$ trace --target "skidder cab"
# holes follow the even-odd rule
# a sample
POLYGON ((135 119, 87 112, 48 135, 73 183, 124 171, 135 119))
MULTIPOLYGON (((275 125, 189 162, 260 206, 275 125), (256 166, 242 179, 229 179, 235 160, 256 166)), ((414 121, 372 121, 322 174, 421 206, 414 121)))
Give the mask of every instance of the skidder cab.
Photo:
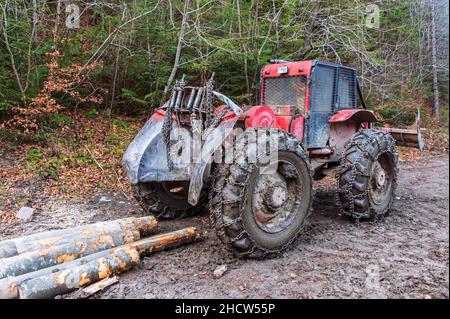
POLYGON ((398 169, 396 144, 423 148, 418 119, 414 128, 407 129, 375 128, 376 117, 372 111, 366 109, 357 78, 356 69, 318 61, 293 62, 274 60, 262 69, 260 105, 242 108, 224 95, 214 90, 212 77, 205 85, 197 87, 188 86, 183 79, 175 85, 169 100, 155 112, 127 149, 123 160, 137 200, 147 212, 163 217, 179 217, 194 213, 208 205, 219 238, 239 256, 258 258, 274 256, 290 246, 300 233, 310 212, 313 198, 313 180, 331 176, 337 180, 337 203, 343 213, 358 219, 369 219, 387 214, 395 197, 398 169), (270 161, 259 160, 271 152, 270 161), (231 160, 223 160, 231 149, 231 160), (249 129, 257 138, 248 136, 249 129), (218 150, 221 160, 216 161, 218 150), (218 100, 222 105, 216 106, 218 100))

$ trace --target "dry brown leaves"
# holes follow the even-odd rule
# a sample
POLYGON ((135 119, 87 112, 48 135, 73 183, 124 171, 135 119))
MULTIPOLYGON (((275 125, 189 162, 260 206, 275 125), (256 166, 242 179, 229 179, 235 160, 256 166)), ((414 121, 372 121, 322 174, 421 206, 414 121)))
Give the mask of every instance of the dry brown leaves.
POLYGON ((79 103, 88 103, 101 104, 103 101, 103 97, 106 91, 102 89, 96 90, 84 97, 79 93, 84 89, 89 86, 90 72, 101 65, 96 62, 85 66, 75 63, 66 68, 61 68, 58 61, 63 56, 59 51, 54 48, 52 52, 45 54, 49 61, 46 65, 48 68, 48 75, 42 89, 38 95, 30 101, 27 106, 17 106, 13 108, 13 116, 5 125, 9 127, 22 128, 25 134, 30 134, 34 132, 38 129, 40 120, 42 116, 56 113, 63 108, 54 98, 56 94, 74 99, 79 103))
POLYGON ((129 128, 120 128, 111 123, 111 119, 107 118, 98 118, 91 120, 81 117, 76 119, 80 128, 78 135, 78 145, 74 148, 70 148, 63 145, 54 146, 51 151, 61 157, 69 158, 68 163, 58 168, 58 178, 49 180, 48 191, 49 196, 55 198, 86 198, 91 197, 102 191, 107 191, 117 193, 124 193, 129 196, 129 187, 127 179, 121 163, 121 159, 124 152, 129 143, 140 128, 140 121, 127 118, 120 119, 129 123, 129 128))
POLYGON ((26 203, 36 209, 42 208, 49 199, 68 200, 84 200, 90 198, 103 191, 114 193, 121 193, 131 198, 130 187, 121 163, 122 156, 127 146, 142 126, 142 120, 124 117, 117 117, 111 118, 98 115, 95 119, 87 119, 84 112, 77 115, 70 113, 64 113, 75 125, 66 125, 51 133, 48 143, 34 143, 21 145, 8 153, 9 157, 15 159, 7 164, 0 166, 0 224, 15 223, 14 215, 22 205, 26 203), (30 159, 30 150, 36 150, 42 155, 35 159, 30 159), (55 175, 41 174, 50 169, 55 169, 55 175), (118 120, 120 125, 116 125, 118 120))
POLYGON ((420 150, 415 148, 403 147, 398 147, 398 151, 400 160, 405 161, 415 161, 420 160, 427 156, 440 155, 449 152, 449 139, 448 132, 438 130, 430 128, 423 135, 425 143, 425 148, 423 152, 420 152, 420 150))

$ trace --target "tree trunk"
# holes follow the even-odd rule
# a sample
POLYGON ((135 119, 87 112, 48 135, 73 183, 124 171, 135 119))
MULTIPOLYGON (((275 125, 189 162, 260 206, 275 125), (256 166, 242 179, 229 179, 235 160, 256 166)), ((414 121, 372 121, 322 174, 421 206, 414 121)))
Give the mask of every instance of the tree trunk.
POLYGON ((130 269, 137 265, 140 261, 139 254, 136 249, 125 246, 125 247, 117 249, 105 256, 74 268, 64 270, 57 273, 53 273, 43 276, 29 279, 21 284, 18 288, 18 294, 20 299, 49 299, 61 294, 68 293, 82 287, 99 281, 112 275, 120 273, 130 269))
POLYGON ((180 28, 179 35, 176 52, 174 63, 170 76, 164 89, 162 102, 163 101, 164 101, 173 81, 176 75, 179 66, 179 62, 181 54, 181 50, 183 46, 184 35, 185 27, 188 17, 188 12, 189 0, 186 0, 184 8, 183 17, 180 28))
POLYGON ((54 27, 54 33, 56 34, 58 31, 60 21, 61 7, 61 0, 57 0, 56 13, 56 15, 54 27))
POLYGON ((435 6, 435 2, 430 0, 431 12, 431 51, 432 61, 433 91, 434 99, 433 114, 435 118, 439 121, 440 113, 439 86, 438 80, 437 61, 437 52, 436 46, 437 48, 436 33, 436 19, 435 6))
POLYGON ((2 28, 1 28, 3 35, 6 49, 10 59, 11 67, 13 71, 16 81, 18 87, 21 95, 22 103, 22 104, 26 106, 27 102, 25 91, 21 82, 19 72, 16 66, 15 58, 10 46, 9 39, 7 31, 8 25, 7 14, 8 0, 4 1, 3 10, 3 15, 2 28))
POLYGON ((76 259, 101 251, 110 249, 125 244, 131 243, 140 239, 139 231, 123 231, 121 230, 110 235, 100 234, 86 238, 77 238, 75 232, 73 236, 76 240, 63 245, 53 245, 47 248, 26 253, 0 260, 0 278, 13 276, 17 276, 53 266, 59 264, 70 262, 76 259))
POLYGON ((312 47, 313 32, 315 31, 317 21, 316 20, 318 14, 319 14, 321 7, 321 0, 320 0, 316 2, 316 4, 309 21, 309 24, 306 30, 304 42, 302 47, 299 52, 299 58, 304 59, 307 54, 311 51, 312 47))
POLYGON ((75 260, 71 262, 60 264, 47 268, 42 269, 32 272, 24 274, 19 276, 0 279, 0 299, 14 299, 18 298, 18 286, 22 283, 26 281, 31 279, 49 275, 55 273, 59 273, 67 269, 73 269, 81 265, 83 265, 106 256, 111 253, 112 250, 105 250, 75 260))

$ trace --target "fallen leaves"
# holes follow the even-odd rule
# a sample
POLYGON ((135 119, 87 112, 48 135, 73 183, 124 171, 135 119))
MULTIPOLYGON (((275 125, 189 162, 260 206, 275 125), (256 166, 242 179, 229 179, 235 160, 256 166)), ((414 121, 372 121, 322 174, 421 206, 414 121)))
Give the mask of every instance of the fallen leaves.
POLYGON ((22 129, 24 134, 32 134, 38 130, 43 118, 50 114, 55 114, 63 108, 54 97, 58 95, 71 98, 78 103, 102 104, 104 95, 107 92, 103 89, 95 90, 84 98, 80 92, 84 90, 93 91, 89 82, 91 75, 91 71, 101 66, 97 61, 85 66, 75 63, 65 68, 60 67, 59 62, 63 55, 54 47, 52 52, 46 53, 48 73, 47 78, 42 89, 37 96, 32 99, 26 106, 17 105, 12 110, 13 116, 6 124, 7 126, 22 129))
POLYGON ((122 192, 130 198, 131 190, 121 162, 123 152, 142 126, 141 120, 120 116, 111 118, 98 115, 92 119, 87 118, 82 111, 77 113, 65 112, 64 116, 68 117, 68 123, 48 134, 46 142, 36 142, 24 144, 19 147, 9 146, 8 156, 11 160, 5 161, 5 165, 0 165, 0 224, 7 224, 16 223, 15 214, 22 205, 27 204, 36 209, 42 208, 49 199, 68 200, 84 200, 90 198, 103 191, 114 193, 122 192), (52 174, 47 170, 52 170, 52 174))

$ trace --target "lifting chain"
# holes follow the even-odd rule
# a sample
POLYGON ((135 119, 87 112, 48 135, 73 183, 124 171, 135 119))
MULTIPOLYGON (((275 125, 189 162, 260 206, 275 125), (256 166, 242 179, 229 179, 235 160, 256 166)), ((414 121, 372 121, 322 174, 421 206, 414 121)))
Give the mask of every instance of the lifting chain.
MULTIPOLYGON (((166 146, 166 157, 169 171, 173 169, 173 163, 170 156, 171 138, 172 118, 173 106, 169 103, 168 107, 166 108, 165 117, 163 123, 162 130, 161 135, 162 133, 163 140, 166 146)), ((175 95, 175 92, 171 93, 175 95)))
POLYGON ((203 108, 206 114, 206 116, 205 129, 209 128, 211 125, 213 110, 213 96, 214 84, 213 75, 208 81, 206 85, 206 97, 204 103, 203 108))
MULTIPOLYGON (((202 134, 203 131, 206 138, 218 125, 226 113, 226 108, 222 109, 213 117, 214 105, 213 107, 214 73, 206 83, 204 94, 201 103, 201 111, 197 112, 193 109, 191 114, 190 121, 192 132, 194 134, 202 134), (202 112, 205 112, 205 118, 203 122, 202 112)), ((174 111, 177 120, 177 124, 179 127, 178 118, 178 110, 175 106, 176 101, 174 103, 170 102, 168 104, 162 128, 162 135, 166 148, 166 156, 169 170, 173 170, 173 162, 171 156, 172 143, 171 138, 172 122, 174 111)), ((171 101, 177 100, 176 92, 181 95, 186 85, 184 81, 184 75, 182 80, 176 83, 172 92, 171 101)))
MULTIPOLYGON (((181 95, 184 90, 186 84, 184 80, 184 74, 182 79, 176 83, 173 89, 170 101, 167 107, 161 133, 163 138, 163 140, 166 146, 166 157, 169 171, 172 170, 174 165, 171 156, 171 151, 172 143, 171 139, 172 123, 174 108, 176 101, 176 94, 177 90, 181 95)), ((175 109, 177 121, 178 128, 179 127, 178 118, 178 110, 175 109)))
POLYGON ((207 129, 206 129, 204 134, 205 138, 216 128, 225 114, 226 112, 226 108, 222 109, 215 115, 207 129))

